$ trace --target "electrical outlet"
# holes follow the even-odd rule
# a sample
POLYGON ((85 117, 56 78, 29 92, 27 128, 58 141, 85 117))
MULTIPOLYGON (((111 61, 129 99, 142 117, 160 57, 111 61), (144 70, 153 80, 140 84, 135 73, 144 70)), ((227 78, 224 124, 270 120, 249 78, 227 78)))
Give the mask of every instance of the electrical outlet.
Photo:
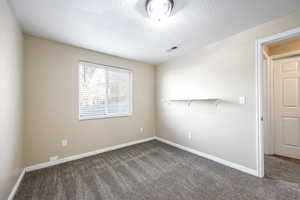
POLYGON ((246 104, 246 96, 243 96, 239 97, 239 104, 244 105, 246 104))
POLYGON ((68 145, 68 140, 64 139, 62 141, 62 146, 64 147, 68 145))
POLYGON ((53 161, 58 160, 59 157, 57 156, 51 156, 50 158, 49 156, 49 161, 53 161))
POLYGON ((190 131, 188 134, 188 139, 191 140, 192 138, 192 133, 190 131))
POLYGON ((140 132, 143 133, 144 132, 144 128, 140 128, 140 132))

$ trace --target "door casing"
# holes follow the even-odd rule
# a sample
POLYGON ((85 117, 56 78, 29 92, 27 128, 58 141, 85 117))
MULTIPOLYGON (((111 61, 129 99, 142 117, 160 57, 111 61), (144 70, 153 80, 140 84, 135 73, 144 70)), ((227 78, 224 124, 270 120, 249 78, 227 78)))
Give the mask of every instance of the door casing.
POLYGON ((269 124, 268 118, 264 119, 264 113, 265 107, 268 103, 265 98, 264 89, 263 90, 264 84, 264 79, 267 77, 263 76, 264 72, 263 66, 263 45, 269 44, 290 38, 295 37, 300 35, 300 28, 297 28, 281 33, 273 35, 269 37, 264 38, 256 40, 255 56, 256 54, 256 150, 256 169, 258 177, 264 177, 264 131, 266 131, 264 124, 269 124), (263 124, 263 120, 268 120, 266 121, 263 124))

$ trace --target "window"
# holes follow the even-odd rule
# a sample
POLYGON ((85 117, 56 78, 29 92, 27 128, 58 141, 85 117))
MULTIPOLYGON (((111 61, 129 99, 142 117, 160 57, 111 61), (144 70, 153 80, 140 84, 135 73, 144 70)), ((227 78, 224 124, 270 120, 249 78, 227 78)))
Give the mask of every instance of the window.
POLYGON ((80 62, 79 65, 79 119, 92 119, 110 117, 128 116, 132 114, 132 72, 128 70, 112 67, 84 62, 80 62))

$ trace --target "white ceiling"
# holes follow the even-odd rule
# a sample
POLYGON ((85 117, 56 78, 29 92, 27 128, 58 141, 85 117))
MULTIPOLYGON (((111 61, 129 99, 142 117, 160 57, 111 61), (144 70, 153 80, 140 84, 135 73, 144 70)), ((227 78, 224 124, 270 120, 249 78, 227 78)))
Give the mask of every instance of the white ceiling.
POLYGON ((270 20, 276 17, 283 16, 300 9, 300 0, 175 0, 175 11, 172 17, 160 23, 152 21, 146 17, 144 4, 146 0, 20 0, 10 0, 10 3, 15 12, 18 19, 26 33, 85 48, 127 58, 155 64, 163 62, 177 56, 183 55, 191 49, 196 47, 200 47, 224 38, 230 35, 270 20), (165 51, 173 46, 179 46, 178 50, 170 52, 165 51))

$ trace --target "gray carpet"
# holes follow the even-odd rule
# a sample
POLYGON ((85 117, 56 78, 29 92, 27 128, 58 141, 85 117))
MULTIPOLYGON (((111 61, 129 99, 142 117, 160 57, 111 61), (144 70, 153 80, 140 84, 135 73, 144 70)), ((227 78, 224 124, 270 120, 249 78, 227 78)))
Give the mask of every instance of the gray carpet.
POLYGON ((205 159, 156 141, 152 141, 146 143, 140 144, 114 151, 101 154, 87 158, 32 172, 26 174, 15 197, 15 200, 90 200, 202 200, 258 200, 262 199, 271 200, 300 200, 300 163, 282 159, 278 157, 266 157, 266 178, 262 179, 254 177, 205 159))

